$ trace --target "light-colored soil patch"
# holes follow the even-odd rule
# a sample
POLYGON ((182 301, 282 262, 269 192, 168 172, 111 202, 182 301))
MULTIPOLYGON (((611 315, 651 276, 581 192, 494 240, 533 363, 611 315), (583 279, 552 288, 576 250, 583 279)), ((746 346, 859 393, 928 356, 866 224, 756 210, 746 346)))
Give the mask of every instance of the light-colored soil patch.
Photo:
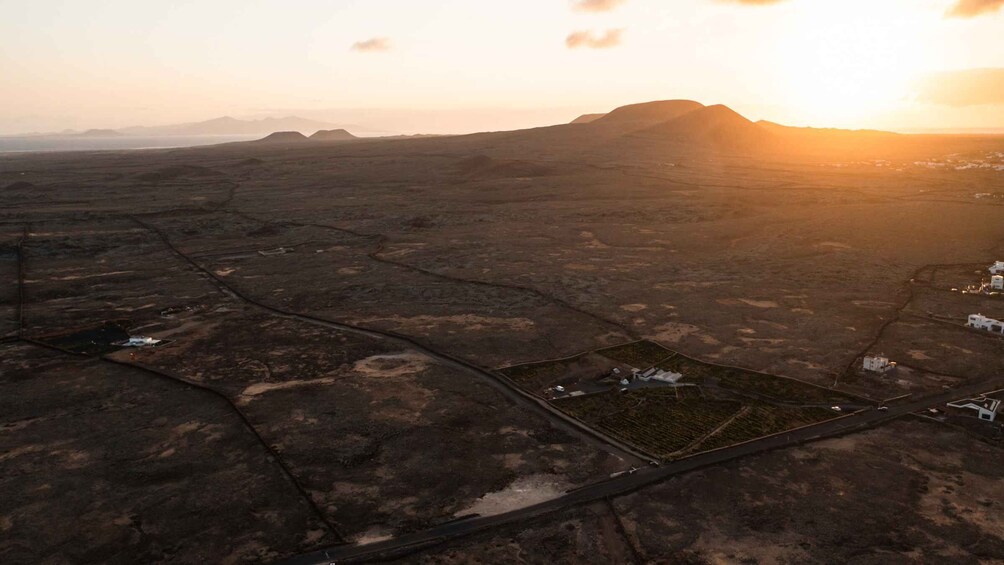
POLYGON ((353 366, 354 371, 368 377, 399 377, 413 374, 423 371, 431 364, 432 360, 427 356, 414 352, 403 352, 395 354, 374 355, 355 362, 353 366))
POLYGON ((908 350, 907 352, 910 357, 915 360, 929 360, 934 359, 929 356, 922 350, 908 350))
POLYGON ((307 380, 298 380, 270 383, 266 382, 253 384, 247 387, 241 392, 241 396, 252 397, 276 390, 283 390, 311 386, 332 384, 336 381, 336 377, 324 377, 326 378, 307 380))
POLYGON ((389 321, 399 325, 411 328, 429 330, 440 328, 445 325, 454 325, 459 326, 466 331, 492 330, 503 329, 518 331, 531 330, 535 325, 533 320, 526 318, 502 318, 482 316, 467 314, 468 315, 438 316, 425 315, 410 317, 395 316, 387 317, 376 317, 357 320, 357 322, 362 323, 377 321, 389 321))
POLYGON ((649 337, 655 340, 661 342, 677 343, 686 337, 692 334, 698 333, 701 329, 696 326, 682 323, 669 322, 661 325, 654 328, 654 334, 649 337))
POLYGON ((828 248, 841 250, 852 249, 852 246, 840 242, 827 241, 816 244, 816 247, 828 248))
POLYGON ((624 305, 620 305, 620 309, 628 312, 639 312, 647 309, 647 305, 643 304, 628 304, 624 305))
POLYGON ((562 496, 569 487, 560 476, 538 474, 518 478, 503 490, 486 494, 477 500, 469 507, 454 514, 458 516, 475 513, 484 516, 496 515, 543 502, 562 496))
POLYGON ((364 545, 388 540, 393 538, 393 534, 390 532, 378 526, 376 526, 365 531, 354 539, 355 542, 360 545, 364 545))
POLYGON ((776 308, 779 306, 777 302, 766 300, 757 300, 744 298, 740 298, 739 301, 743 303, 753 307, 766 309, 769 308, 776 308))

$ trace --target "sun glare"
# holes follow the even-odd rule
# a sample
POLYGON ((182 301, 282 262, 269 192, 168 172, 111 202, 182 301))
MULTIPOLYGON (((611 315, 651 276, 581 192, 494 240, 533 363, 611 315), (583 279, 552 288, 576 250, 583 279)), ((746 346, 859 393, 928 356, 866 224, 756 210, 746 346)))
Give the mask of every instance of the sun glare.
POLYGON ((919 22, 904 20, 903 10, 898 10, 894 2, 855 2, 803 4, 800 10, 795 12, 788 32, 777 41, 779 66, 775 71, 786 103, 792 113, 804 118, 807 124, 824 124, 836 126, 853 126, 903 103, 910 96, 910 86, 921 72, 927 46, 919 22))

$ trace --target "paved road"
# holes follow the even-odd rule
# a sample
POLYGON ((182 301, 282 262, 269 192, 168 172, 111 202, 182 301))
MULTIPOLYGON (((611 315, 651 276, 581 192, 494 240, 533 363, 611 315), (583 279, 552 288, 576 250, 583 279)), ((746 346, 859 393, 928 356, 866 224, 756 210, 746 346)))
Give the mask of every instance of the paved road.
POLYGON ((636 472, 574 490, 560 497, 538 504, 495 516, 477 517, 446 523, 423 531, 402 535, 386 541, 363 545, 342 545, 284 560, 280 565, 309 565, 383 559, 416 548, 431 545, 491 528, 524 520, 607 498, 626 494, 682 473, 779 448, 788 447, 820 439, 862 430, 923 409, 942 406, 947 402, 960 398, 977 395, 1004 385, 1004 376, 994 379, 959 387, 949 391, 890 407, 886 410, 869 409, 829 421, 722 449, 699 454, 658 467, 645 468, 636 472))

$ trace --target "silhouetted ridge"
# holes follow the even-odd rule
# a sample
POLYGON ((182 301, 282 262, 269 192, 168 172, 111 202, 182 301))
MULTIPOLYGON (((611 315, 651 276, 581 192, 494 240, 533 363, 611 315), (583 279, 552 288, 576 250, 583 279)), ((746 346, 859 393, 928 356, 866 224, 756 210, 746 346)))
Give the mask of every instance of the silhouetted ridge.
POLYGON ((319 130, 308 138, 315 141, 341 141, 358 139, 356 136, 344 129, 333 129, 331 130, 319 130))
POLYGON ((264 138, 257 141, 257 143, 296 143, 306 141, 308 138, 299 132, 293 131, 284 131, 282 132, 276 132, 269 135, 264 138))
POLYGON ((607 115, 602 113, 596 113, 592 114, 585 114, 580 116, 574 120, 569 123, 573 124, 578 124, 591 123, 607 115))
POLYGON ((647 125, 653 125, 668 121, 693 111, 705 107, 701 103, 688 100, 667 100, 628 105, 620 107, 597 119, 593 123, 597 124, 612 125, 617 124, 641 128, 647 125))
POLYGON ((776 144, 776 138, 766 129, 752 122, 724 105, 715 105, 700 108, 655 126, 638 131, 635 135, 698 145, 708 145, 726 149, 745 150, 760 150, 773 148, 776 144))

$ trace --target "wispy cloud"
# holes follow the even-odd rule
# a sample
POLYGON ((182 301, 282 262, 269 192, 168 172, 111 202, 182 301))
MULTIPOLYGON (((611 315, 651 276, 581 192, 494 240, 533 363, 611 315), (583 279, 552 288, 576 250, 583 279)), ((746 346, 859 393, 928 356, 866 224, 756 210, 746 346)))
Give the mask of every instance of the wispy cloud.
POLYGON ((958 0, 957 4, 945 15, 951 17, 960 17, 969 18, 996 11, 1004 5, 1004 0, 958 0))
POLYGON ((572 0, 573 10, 581 12, 605 12, 613 10, 627 1, 625 0, 572 0))
POLYGON ((566 46, 571 49, 580 48, 604 49, 615 47, 621 44, 623 29, 609 29, 601 35, 595 35, 593 31, 580 31, 574 32, 566 38, 566 46))
POLYGON ((930 74, 920 81, 918 87, 918 99, 923 102, 956 107, 1004 104, 1004 68, 981 68, 941 72, 930 74))
POLYGON ((765 5, 776 4, 787 0, 716 0, 717 2, 722 3, 728 3, 750 5, 765 5))
POLYGON ((360 41, 358 41, 352 45, 351 50, 359 52, 383 52, 391 49, 391 44, 389 38, 378 37, 360 41))

